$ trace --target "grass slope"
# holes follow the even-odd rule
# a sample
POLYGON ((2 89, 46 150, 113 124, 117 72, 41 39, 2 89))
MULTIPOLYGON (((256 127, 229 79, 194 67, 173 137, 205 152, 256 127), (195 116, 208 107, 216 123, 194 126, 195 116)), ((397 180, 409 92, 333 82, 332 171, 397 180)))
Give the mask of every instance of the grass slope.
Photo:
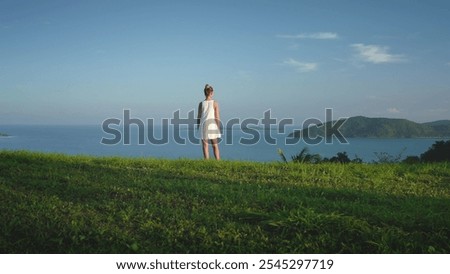
POLYGON ((191 160, 174 160, 103 158, 22 152, 0 151, 0 253, 450 253, 450 169, 448 163, 438 164, 407 165, 401 164, 379 165, 352 164, 346 165, 332 164, 310 165, 191 160))

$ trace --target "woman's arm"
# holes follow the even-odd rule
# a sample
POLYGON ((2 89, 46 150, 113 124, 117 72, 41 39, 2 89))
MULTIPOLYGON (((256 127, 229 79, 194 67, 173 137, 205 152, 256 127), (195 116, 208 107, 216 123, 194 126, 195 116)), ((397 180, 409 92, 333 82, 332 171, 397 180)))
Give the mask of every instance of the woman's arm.
POLYGON ((220 113, 219 106, 217 102, 218 101, 214 101, 214 106, 215 120, 217 125, 219 129, 220 132, 220 123, 221 125, 220 118, 220 113))
POLYGON ((199 128, 200 124, 201 117, 202 113, 202 102, 200 102, 198 108, 197 123, 197 129, 199 128))

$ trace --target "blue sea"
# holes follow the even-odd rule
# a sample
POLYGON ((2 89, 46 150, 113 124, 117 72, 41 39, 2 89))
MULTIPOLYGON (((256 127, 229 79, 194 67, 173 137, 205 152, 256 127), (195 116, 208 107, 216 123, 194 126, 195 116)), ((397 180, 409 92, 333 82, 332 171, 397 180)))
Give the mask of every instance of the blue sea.
MULTIPOLYGON (((196 142, 190 142, 187 138, 190 130, 184 129, 176 133, 170 128, 168 132, 168 143, 160 145, 151 144, 147 139, 148 133, 147 128, 144 133, 145 138, 143 144, 139 144, 139 135, 138 128, 131 128, 130 135, 130 144, 124 144, 123 138, 118 144, 106 145, 101 143, 102 139, 109 140, 115 138, 113 134, 104 132, 100 126, 47 126, 25 125, 5 125, 0 127, 0 132, 7 133, 9 137, 0 137, 0 150, 24 150, 44 152, 52 152, 76 155, 144 157, 175 159, 181 158, 202 159, 201 145, 196 142), (185 144, 180 144, 175 141, 174 134, 176 134, 185 139, 185 144)), ((279 148, 283 150, 288 159, 305 147, 309 148, 309 153, 317 153, 324 157, 333 157, 339 152, 346 151, 350 158, 357 156, 365 162, 371 162, 377 160, 376 153, 384 152, 394 156, 401 154, 404 158, 411 155, 419 155, 424 152, 435 142, 441 139, 425 138, 385 139, 349 138, 347 144, 340 144, 336 138, 332 144, 321 143, 317 145, 308 145, 301 141, 293 145, 284 144, 287 134, 279 134, 271 131, 270 136, 275 140, 274 144, 267 143, 263 137, 266 132, 254 129, 251 134, 240 130, 226 131, 220 144, 221 157, 225 160, 240 160, 266 162, 282 160, 277 152, 279 148), (256 139, 256 132, 261 138, 256 144, 248 145, 242 143, 252 139, 256 139)), ((155 139, 162 138, 162 127, 156 127, 152 133, 155 139)), ((198 133, 194 132, 195 137, 198 137, 198 133)), ((117 127, 117 132, 122 129, 117 127)))

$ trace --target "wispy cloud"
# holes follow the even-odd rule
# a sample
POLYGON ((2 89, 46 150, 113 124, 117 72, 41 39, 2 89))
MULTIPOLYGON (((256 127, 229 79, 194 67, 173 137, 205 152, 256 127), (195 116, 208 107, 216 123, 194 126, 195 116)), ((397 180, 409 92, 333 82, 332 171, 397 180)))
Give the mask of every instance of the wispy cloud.
POLYGON ((396 114, 400 113, 400 110, 399 109, 395 107, 390 107, 392 108, 388 108, 387 111, 387 112, 392 114, 396 114))
POLYGON ((309 72, 317 70, 318 66, 318 64, 317 63, 313 63, 301 62, 290 58, 282 62, 285 65, 287 65, 294 68, 297 72, 302 73, 309 72))
POLYGON ((306 33, 294 35, 277 35, 278 38, 295 39, 310 39, 329 40, 338 39, 339 37, 337 33, 327 32, 320 32, 316 33, 306 33))
MULTIPOLYGON (((288 49, 291 50, 298 50, 300 46, 297 44, 293 44, 289 46, 288 49)), ((449 64, 450 66, 450 63, 449 64)))
POLYGON ((389 48, 385 46, 373 45, 367 45, 359 43, 357 44, 352 44, 351 46, 357 53, 359 58, 364 61, 376 64, 389 63, 395 63, 407 61, 404 55, 394 54, 389 53, 389 48))
POLYGON ((447 108, 434 108, 430 109, 427 109, 428 112, 433 113, 445 113, 450 112, 450 110, 447 108))

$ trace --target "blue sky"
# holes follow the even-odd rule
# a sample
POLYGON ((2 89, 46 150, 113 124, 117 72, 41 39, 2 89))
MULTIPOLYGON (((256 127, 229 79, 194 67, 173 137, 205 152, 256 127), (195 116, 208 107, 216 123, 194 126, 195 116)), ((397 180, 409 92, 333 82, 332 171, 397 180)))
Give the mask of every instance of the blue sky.
POLYGON ((99 1, 44 1, 0 0, 0 124, 98 124, 110 117, 122 117, 122 109, 130 109, 133 116, 143 119, 171 118, 174 111, 180 109, 182 114, 194 109, 203 98, 203 86, 208 83, 215 87, 215 99, 219 100, 223 119, 252 117, 261 118, 265 110, 271 109, 274 118, 293 118, 298 125, 311 116, 324 120, 325 108, 333 108, 335 118, 355 116, 406 118, 417 122, 450 119, 450 1, 300 1, 99 1))

